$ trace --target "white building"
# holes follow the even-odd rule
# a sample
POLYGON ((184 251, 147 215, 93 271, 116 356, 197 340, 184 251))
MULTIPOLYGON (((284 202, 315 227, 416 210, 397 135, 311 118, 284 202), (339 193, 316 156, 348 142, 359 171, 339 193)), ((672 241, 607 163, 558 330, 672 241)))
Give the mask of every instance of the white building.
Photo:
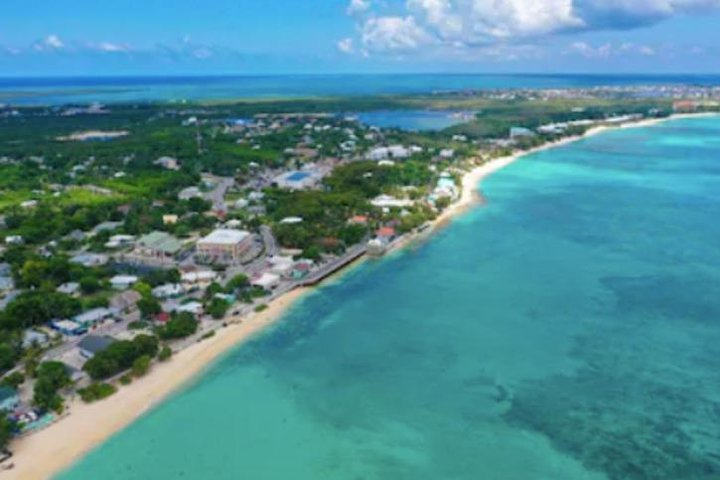
POLYGON ((181 280, 186 289, 203 288, 212 283, 218 276, 217 272, 210 270, 202 270, 198 271, 182 273, 181 280))
POLYGON ((138 282, 139 278, 133 275, 116 275, 110 279, 111 286, 115 289, 122 290, 129 288, 133 285, 138 282))
POLYGON ((179 192, 178 197, 179 200, 189 200, 193 198, 201 198, 203 197, 202 193, 198 187, 187 187, 179 192))
POLYGON ((371 204, 379 208, 403 208, 411 206, 415 203, 411 200, 407 199, 400 199, 387 195, 380 195, 371 201, 371 204))
POLYGON ((227 229, 217 229, 207 236, 197 242, 197 251, 200 256, 213 259, 224 262, 233 262, 238 261, 245 252, 251 247, 253 239, 252 235, 248 232, 243 230, 227 229))
POLYGON ((11 235, 6 237, 5 238, 5 243, 11 245, 19 245, 23 243, 24 241, 23 237, 19 235, 11 235))
POLYGON ((456 152, 452 149, 443 149, 439 152, 439 156, 444 159, 451 159, 454 157, 455 153, 456 152))
POLYGON ((180 284, 165 284, 154 288, 152 291, 152 295, 157 298, 171 298, 180 296, 185 293, 184 287, 180 284))
POLYGON ((393 145, 386 147, 377 147, 371 150, 367 154, 367 158, 370 160, 377 161, 389 159, 401 159, 408 158, 411 154, 410 150, 401 145, 393 145))
POLYGON ((251 285, 262 288, 266 290, 271 290, 278 286, 280 282, 280 276, 274 273, 264 272, 263 274, 256 278, 251 281, 251 285))
POLYGON ((101 266, 107 264, 110 258, 107 255, 90 253, 86 253, 84 254, 80 254, 73 257, 70 260, 71 263, 79 264, 88 268, 101 266))
POLYGON ((154 164, 166 169, 171 170, 180 170, 180 165, 177 159, 165 156, 158 159, 153 162, 154 164))

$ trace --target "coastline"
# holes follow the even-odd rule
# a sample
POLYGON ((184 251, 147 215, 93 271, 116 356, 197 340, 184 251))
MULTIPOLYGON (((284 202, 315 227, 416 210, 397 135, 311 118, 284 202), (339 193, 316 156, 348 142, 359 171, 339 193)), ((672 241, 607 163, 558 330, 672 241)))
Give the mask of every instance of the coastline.
POLYGON ((580 135, 567 137, 535 147, 529 150, 519 151, 507 156, 495 158, 473 168, 464 174, 461 181, 461 190, 459 198, 429 223, 429 228, 419 233, 410 235, 393 245, 389 252, 397 251, 404 248, 420 239, 425 238, 448 225, 452 219, 463 213, 478 203, 480 199, 478 187, 484 179, 525 157, 530 155, 570 144, 611 130, 648 127, 670 121, 688 118, 697 118, 720 115, 720 113, 712 112, 703 112, 699 113, 675 114, 662 118, 645 119, 633 122, 614 125, 599 125, 591 128, 580 135))
POLYGON ((0 478, 21 480, 48 479, 64 470, 105 441, 115 433, 123 429, 194 378, 226 352, 253 338, 273 324, 309 290, 305 288, 298 288, 283 294, 268 305, 268 309, 251 315, 239 323, 231 323, 211 338, 201 341, 177 353, 167 362, 154 364, 151 370, 145 377, 136 380, 130 385, 120 388, 116 394, 102 401, 86 405, 78 396, 67 403, 67 409, 71 414, 42 431, 20 439, 13 445, 15 469, 0 473, 0 478))
MULTIPOLYGON (((212 337, 178 352, 168 362, 155 364, 147 376, 135 381, 107 399, 93 404, 85 404, 77 397, 68 402, 69 416, 42 431, 16 441, 13 446, 15 469, 0 474, 2 479, 47 479, 62 471, 185 385, 230 349, 241 345, 280 319, 284 313, 311 289, 298 287, 270 302, 266 311, 252 314, 240 323, 232 323, 212 337)), ((426 237, 447 225, 451 220, 477 203, 479 183, 492 174, 531 154, 569 144, 609 130, 621 128, 639 128, 677 119, 717 114, 711 113, 674 115, 664 118, 643 120, 619 125, 604 125, 591 128, 581 135, 566 138, 508 156, 493 159, 473 168, 463 176, 460 198, 446 209, 421 233, 407 235, 394 244, 390 251, 403 249, 420 238, 426 237)), ((345 273, 346 268, 337 273, 345 273)))

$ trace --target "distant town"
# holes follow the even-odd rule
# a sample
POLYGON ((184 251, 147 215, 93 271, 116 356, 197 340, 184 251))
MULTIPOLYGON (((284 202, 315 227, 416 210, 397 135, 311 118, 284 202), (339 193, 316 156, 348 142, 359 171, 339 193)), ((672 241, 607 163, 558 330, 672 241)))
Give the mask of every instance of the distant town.
POLYGON ((70 414, 68 400, 99 401, 148 373, 154 362, 171 362, 175 353, 221 332, 228 324, 248 321, 282 294, 300 287, 314 286, 364 256, 380 256, 421 233, 462 195, 462 177, 478 166, 602 126, 610 127, 682 113, 712 112, 720 109, 720 87, 662 86, 573 89, 441 92, 425 96, 218 103, 214 105, 188 103, 46 107, 0 106, 0 410, 0 446, 6 448, 14 437, 32 434, 70 414), (430 111, 457 118, 457 125, 437 131, 377 127, 360 122, 359 113, 382 108, 392 111, 430 111))

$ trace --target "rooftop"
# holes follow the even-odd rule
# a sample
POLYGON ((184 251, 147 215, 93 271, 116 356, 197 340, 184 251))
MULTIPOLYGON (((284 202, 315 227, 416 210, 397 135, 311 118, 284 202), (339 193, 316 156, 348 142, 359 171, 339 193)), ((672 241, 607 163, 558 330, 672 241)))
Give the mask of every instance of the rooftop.
POLYGON ((181 241, 168 233, 157 231, 155 231, 141 237, 137 242, 143 247, 169 254, 175 254, 181 250, 183 245, 181 241))
POLYGON ((198 245, 208 244, 234 245, 240 243, 246 239, 251 234, 248 232, 243 230, 225 229, 219 229, 214 231, 205 237, 198 241, 198 245))
POLYGON ((93 353, 97 353, 102 351, 109 347, 114 341, 113 337, 92 335, 87 335, 79 342, 78 347, 83 350, 93 353))

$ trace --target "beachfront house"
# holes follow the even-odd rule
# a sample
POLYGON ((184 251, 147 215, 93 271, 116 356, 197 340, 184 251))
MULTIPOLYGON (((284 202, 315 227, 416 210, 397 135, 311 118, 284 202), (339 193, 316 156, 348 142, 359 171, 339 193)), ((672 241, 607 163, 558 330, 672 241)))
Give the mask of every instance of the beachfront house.
POLYGON ((535 133, 531 130, 527 128, 521 127, 511 127, 509 134, 511 139, 524 138, 534 137, 535 133))
POLYGON ((274 289, 279 285, 280 281, 280 276, 276 274, 268 272, 265 272, 251 280, 251 285, 257 287, 261 288, 268 291, 274 289))
POLYGON ((66 336, 74 336, 81 335, 87 333, 87 327, 76 322, 69 320, 55 320, 50 323, 51 328, 66 336))
POLYGON ((23 333, 22 346, 25 349, 35 346, 42 347, 49 343, 49 339, 48 335, 44 332, 28 329, 23 333))
POLYGON ((100 323, 101 322, 108 320, 114 317, 116 311, 108 308, 99 307, 87 311, 73 317, 72 321, 87 328, 91 328, 100 323))
POLYGON ((84 337, 78 344, 78 349, 81 356, 88 359, 105 350, 115 341, 112 337, 93 335, 92 334, 84 337))
POLYGON ((18 394, 17 390, 8 386, 0 386, 0 411, 12 412, 14 410, 20 405, 20 398, 18 394))

